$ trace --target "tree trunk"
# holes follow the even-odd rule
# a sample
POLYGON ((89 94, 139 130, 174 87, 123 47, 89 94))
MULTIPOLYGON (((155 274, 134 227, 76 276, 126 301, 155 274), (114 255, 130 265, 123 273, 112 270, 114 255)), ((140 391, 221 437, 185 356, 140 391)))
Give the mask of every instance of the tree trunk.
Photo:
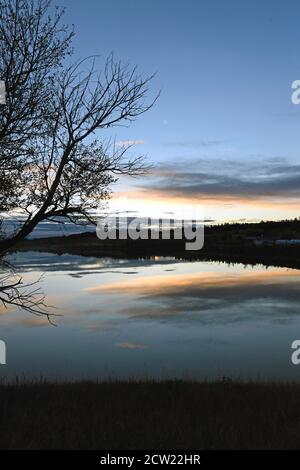
POLYGON ((0 240, 0 257, 4 255, 7 251, 14 247, 21 241, 25 239, 42 220, 42 218, 40 218, 34 217, 31 221, 24 225, 19 232, 10 238, 6 239, 0 240))

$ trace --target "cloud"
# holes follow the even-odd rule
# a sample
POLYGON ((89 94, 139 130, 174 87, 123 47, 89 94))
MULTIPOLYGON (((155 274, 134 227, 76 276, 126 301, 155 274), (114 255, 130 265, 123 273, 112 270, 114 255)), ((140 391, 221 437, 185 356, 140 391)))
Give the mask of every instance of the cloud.
POLYGON ((114 294, 115 293, 121 293, 132 294, 138 296, 164 296, 179 297, 183 295, 201 297, 205 291, 220 289, 224 292, 225 289, 241 287, 248 289, 253 285, 264 285, 264 289, 268 285, 280 284, 284 280, 290 279, 299 282, 300 274, 297 270, 286 271, 282 269, 276 268, 259 272, 253 271, 246 271, 242 273, 228 275, 226 278, 222 272, 193 272, 191 273, 141 277, 137 279, 115 281, 109 284, 101 284, 94 287, 89 287, 84 289, 87 293, 98 295, 104 293, 114 294))
MULTIPOLYGON (((289 270, 277 268, 245 270, 240 267, 237 271, 231 270, 226 271, 226 277, 223 270, 212 272, 206 271, 204 264, 201 271, 190 273, 177 273, 158 276, 147 276, 136 279, 115 281, 106 285, 99 285, 87 290, 92 294, 100 295, 107 294, 118 296, 122 299, 125 294, 127 300, 118 306, 118 314, 123 314, 125 318, 170 322, 191 324, 191 321, 207 325, 218 324, 239 323, 248 319, 252 322, 256 315, 261 321, 263 317, 270 322, 286 320, 298 314, 300 274, 298 270, 289 270), (133 301, 128 297, 133 295, 133 301)), ((140 345, 124 342, 115 346, 127 349, 137 349, 140 345)), ((114 308, 111 313, 116 313, 114 308)))
POLYGON ((201 197, 205 196, 212 197, 255 198, 274 197, 288 197, 298 198, 300 194, 300 165, 277 158, 273 158, 263 161, 255 160, 240 162, 231 160, 211 159, 200 159, 192 161, 183 160, 178 163, 157 167, 152 177, 140 189, 149 190, 161 195, 167 195, 171 197, 201 197))
POLYGON ((163 146, 168 147, 176 147, 192 149, 196 149, 206 147, 212 147, 217 146, 225 142, 221 140, 201 140, 199 141, 171 141, 165 142, 164 141, 163 146))
POLYGON ((123 342, 115 344, 115 347, 123 349, 146 349, 149 347, 144 344, 134 343, 126 342, 123 342))
POLYGON ((50 327, 51 325, 46 317, 33 317, 29 318, 23 318, 19 320, 18 321, 17 323, 22 325, 23 326, 32 328, 33 327, 50 327))
POLYGON ((125 147, 137 145, 141 145, 145 144, 145 141, 143 140, 123 140, 125 141, 120 141, 116 142, 116 145, 120 147, 125 147))

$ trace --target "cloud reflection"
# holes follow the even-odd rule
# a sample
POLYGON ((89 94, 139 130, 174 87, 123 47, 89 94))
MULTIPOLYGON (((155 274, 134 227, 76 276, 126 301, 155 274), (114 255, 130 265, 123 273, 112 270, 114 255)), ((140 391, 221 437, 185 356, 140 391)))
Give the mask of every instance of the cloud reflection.
POLYGON ((112 296, 116 299, 116 310, 112 307, 111 312, 121 313, 129 317, 136 318, 161 319, 174 318, 178 320, 208 322, 206 321, 225 323, 223 322, 242 321, 249 317, 266 315, 274 320, 279 320, 297 312, 300 296, 300 270, 274 268, 268 270, 264 269, 246 270, 242 271, 229 268, 227 272, 196 272, 181 274, 168 274, 156 276, 148 276, 127 280, 120 280, 106 284, 85 288, 86 292, 93 295, 112 296), (219 316, 222 311, 224 316, 219 316))

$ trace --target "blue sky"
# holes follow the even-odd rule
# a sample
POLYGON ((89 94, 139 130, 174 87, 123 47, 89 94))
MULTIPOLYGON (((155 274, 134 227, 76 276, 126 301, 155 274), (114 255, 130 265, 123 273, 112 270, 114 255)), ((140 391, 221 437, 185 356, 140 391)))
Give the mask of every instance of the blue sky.
POLYGON ((134 0, 90 0, 80 1, 62 0, 54 3, 66 6, 65 21, 75 25, 76 37, 74 41, 75 55, 81 57, 99 53, 103 59, 112 51, 123 61, 138 65, 140 72, 145 75, 158 72, 152 84, 153 93, 161 89, 162 93, 155 107, 128 128, 114 129, 111 135, 119 140, 139 141, 134 152, 146 154, 155 167, 155 172, 147 177, 122 182, 114 188, 116 195, 112 201, 112 206, 119 203, 121 197, 128 196, 124 206, 146 213, 167 207, 175 209, 183 204, 204 204, 207 216, 219 220, 292 217, 300 215, 298 201, 300 194, 300 170, 299 151, 300 107, 291 103, 291 83, 300 77, 299 23, 300 5, 298 1, 236 1, 188 0, 184 1, 134 0))

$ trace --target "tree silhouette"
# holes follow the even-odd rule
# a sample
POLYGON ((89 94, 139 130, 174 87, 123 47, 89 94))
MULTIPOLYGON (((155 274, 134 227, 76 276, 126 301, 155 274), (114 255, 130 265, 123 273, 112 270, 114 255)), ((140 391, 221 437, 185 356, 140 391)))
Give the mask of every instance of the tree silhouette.
POLYGON ((19 308, 38 316, 46 316, 49 322, 54 325, 53 318, 58 315, 53 312, 53 307, 48 306, 45 301, 45 296, 39 286, 41 278, 29 283, 24 282, 21 276, 17 274, 12 265, 2 259, 0 262, 0 305, 6 309, 10 307, 19 308))
POLYGON ((121 64, 112 54, 106 59, 101 72, 97 71, 97 58, 93 57, 78 61, 70 66, 65 66, 65 59, 71 52, 72 31, 61 25, 63 10, 57 9, 52 13, 50 0, 10 0, 0 4, 0 46, 2 57, 0 68, 0 78, 6 82, 7 104, 1 106, 0 131, 0 183, 0 206, 7 211, 16 208, 26 216, 20 228, 10 238, 3 240, 0 245, 2 252, 27 236, 41 221, 61 216, 69 218, 72 222, 85 221, 95 222, 95 214, 103 205, 110 193, 109 185, 117 180, 120 174, 133 175, 143 174, 147 168, 143 156, 130 156, 128 152, 132 145, 119 146, 112 140, 98 139, 99 131, 119 125, 128 124, 149 109, 156 102, 157 96, 147 103, 148 86, 153 76, 144 78, 139 75, 136 68, 121 64))

